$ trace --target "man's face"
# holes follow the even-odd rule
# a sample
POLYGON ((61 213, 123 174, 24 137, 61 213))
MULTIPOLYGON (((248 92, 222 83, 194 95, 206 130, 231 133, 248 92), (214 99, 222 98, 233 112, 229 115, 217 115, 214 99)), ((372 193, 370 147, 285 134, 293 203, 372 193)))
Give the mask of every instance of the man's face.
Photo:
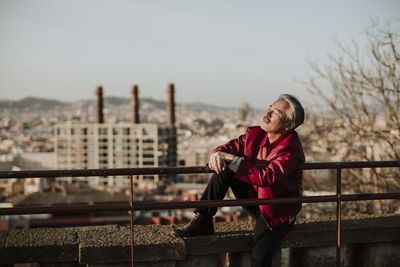
POLYGON ((286 101, 282 100, 278 100, 270 106, 270 107, 266 112, 264 116, 261 124, 261 128, 266 131, 270 133, 277 134, 282 134, 289 130, 289 124, 286 118, 286 112, 289 107, 289 106, 286 101))

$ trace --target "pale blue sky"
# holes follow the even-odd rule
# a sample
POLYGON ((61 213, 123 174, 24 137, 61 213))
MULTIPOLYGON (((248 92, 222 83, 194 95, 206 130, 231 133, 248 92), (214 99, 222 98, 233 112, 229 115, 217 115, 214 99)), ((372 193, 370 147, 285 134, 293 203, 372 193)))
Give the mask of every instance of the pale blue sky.
POLYGON ((266 108, 280 93, 292 93, 307 103, 309 97, 304 87, 294 80, 302 80, 310 70, 306 58, 326 62, 325 55, 336 51, 333 41, 335 35, 344 43, 350 43, 352 38, 358 40, 373 18, 383 22, 388 18, 398 18, 400 13, 400 0, 272 1, 235 1, 145 0, 141 1, 35 0, 0 0, 0 99, 16 100, 28 96, 36 96, 69 101, 93 98, 96 85, 102 85, 106 96, 130 97, 131 84, 139 84, 140 97, 151 97, 162 100, 166 98, 167 83, 176 83, 176 102, 201 102, 235 107, 245 100, 253 107, 266 108))

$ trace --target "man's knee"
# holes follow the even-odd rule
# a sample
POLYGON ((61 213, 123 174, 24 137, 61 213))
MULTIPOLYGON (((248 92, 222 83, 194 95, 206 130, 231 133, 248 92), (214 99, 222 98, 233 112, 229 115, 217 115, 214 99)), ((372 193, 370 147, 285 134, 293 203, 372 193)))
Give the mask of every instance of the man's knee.
POLYGON ((214 180, 219 181, 230 184, 232 179, 233 179, 233 173, 231 171, 227 170, 224 171, 220 173, 219 174, 215 173, 211 176, 210 180, 214 180))

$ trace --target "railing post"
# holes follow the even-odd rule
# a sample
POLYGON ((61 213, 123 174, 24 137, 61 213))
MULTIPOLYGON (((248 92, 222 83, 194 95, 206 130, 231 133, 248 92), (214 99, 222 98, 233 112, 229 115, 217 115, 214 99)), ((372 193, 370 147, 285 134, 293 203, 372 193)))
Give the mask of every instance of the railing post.
POLYGON ((336 202, 337 208, 337 215, 336 213, 337 219, 337 237, 336 256, 336 266, 339 267, 341 266, 341 172, 342 168, 337 168, 337 194, 336 192, 337 200, 337 204, 336 202))
POLYGON ((130 192, 131 196, 130 207, 130 216, 131 234, 131 266, 134 267, 134 213, 133 206, 134 202, 133 183, 133 175, 130 175, 130 192))

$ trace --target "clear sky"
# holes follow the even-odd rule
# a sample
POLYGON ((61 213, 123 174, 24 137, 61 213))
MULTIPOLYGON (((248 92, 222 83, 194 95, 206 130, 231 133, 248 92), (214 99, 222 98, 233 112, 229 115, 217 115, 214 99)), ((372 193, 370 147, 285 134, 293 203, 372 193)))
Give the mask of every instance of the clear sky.
POLYGON ((139 84, 140 97, 150 97, 162 100, 166 99, 167 83, 174 82, 176 87, 176 99, 178 103, 200 102, 235 107, 246 101, 253 107, 264 108, 282 93, 292 93, 307 103, 309 96, 303 85, 295 81, 304 79, 310 71, 307 58, 325 62, 327 53, 336 52, 333 40, 335 36, 344 43, 350 43, 351 39, 359 40, 372 18, 384 22, 388 18, 400 17, 400 0, 341 0, 265 1, 204 0, 200 1, 184 0, 118 0, 112 1, 90 0, 25 0, 0 0, 0 99, 16 100, 28 96, 34 96, 67 101, 94 98, 95 87, 102 84, 106 96, 130 97, 130 89, 133 84, 139 84))

